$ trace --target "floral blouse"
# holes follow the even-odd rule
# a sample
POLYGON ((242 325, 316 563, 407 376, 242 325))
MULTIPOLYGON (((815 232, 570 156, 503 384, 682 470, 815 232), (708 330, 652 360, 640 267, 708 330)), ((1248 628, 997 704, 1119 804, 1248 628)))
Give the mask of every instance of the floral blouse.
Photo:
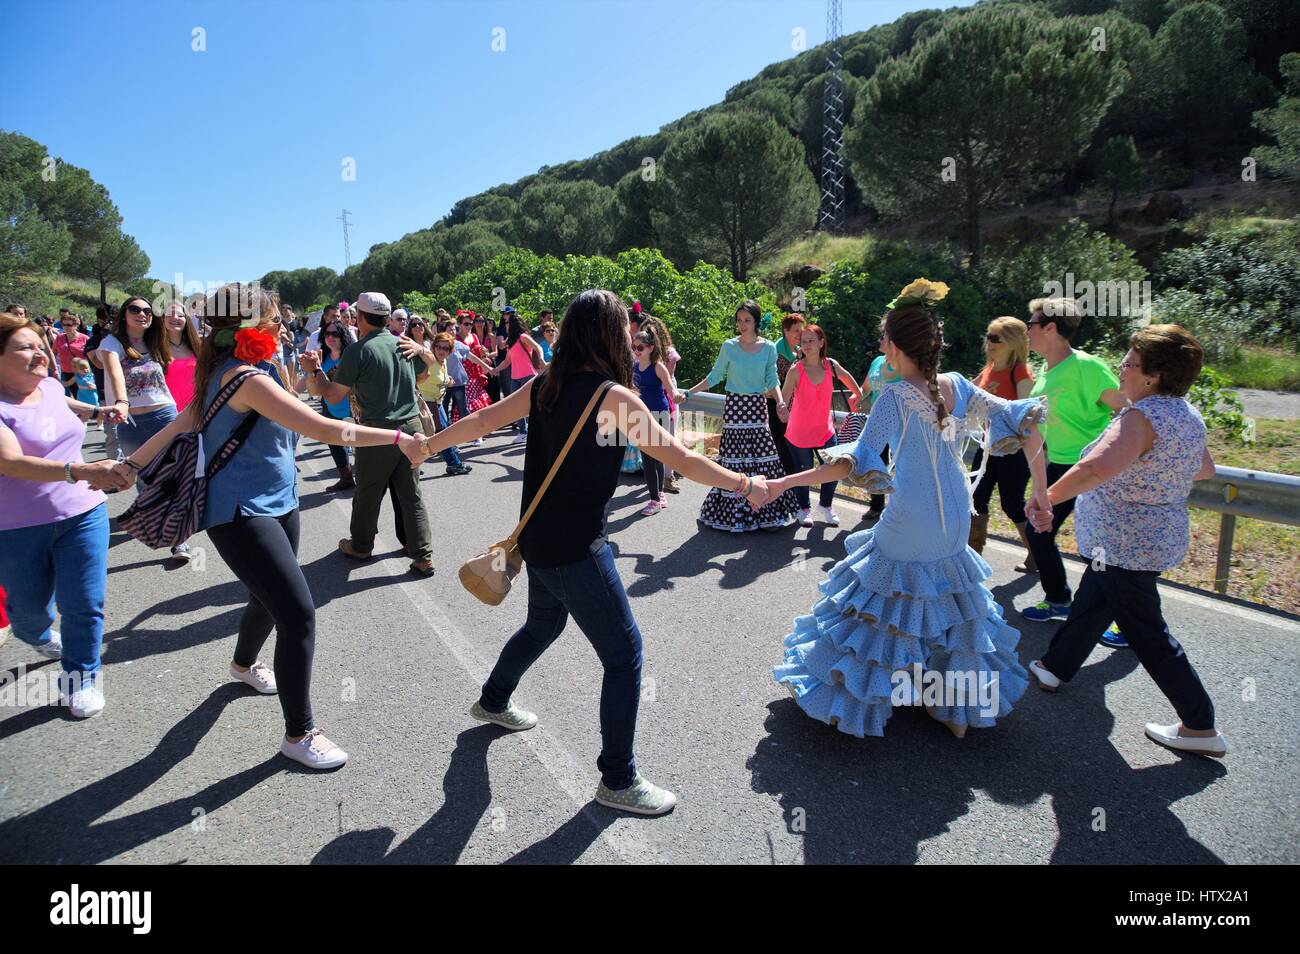
MULTIPOLYGON (((1206 449, 1206 428, 1200 413, 1182 397, 1155 394, 1124 409, 1107 428, 1116 428, 1124 413, 1140 412, 1152 426, 1156 437, 1152 447, 1123 472, 1077 498, 1074 515, 1079 554, 1092 561, 1137 571, 1165 571, 1181 563, 1191 540, 1187 501, 1206 449)), ((1081 460, 1101 440, 1100 436, 1083 450, 1081 460)))

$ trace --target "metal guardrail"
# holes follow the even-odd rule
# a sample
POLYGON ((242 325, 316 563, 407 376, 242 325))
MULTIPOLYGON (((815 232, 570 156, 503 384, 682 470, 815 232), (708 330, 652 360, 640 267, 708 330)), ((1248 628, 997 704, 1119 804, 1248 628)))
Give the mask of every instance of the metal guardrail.
MULTIPOLYGON (((1188 500, 1189 506, 1221 513, 1214 585, 1217 592, 1226 594, 1230 571, 1232 546, 1237 517, 1300 527, 1300 477, 1217 465, 1214 476, 1195 483, 1188 500)), ((710 393, 697 393, 689 396, 683 407, 687 410, 721 418, 725 405, 725 395, 710 393)), ((837 422, 845 415, 837 410, 834 414, 837 422)))

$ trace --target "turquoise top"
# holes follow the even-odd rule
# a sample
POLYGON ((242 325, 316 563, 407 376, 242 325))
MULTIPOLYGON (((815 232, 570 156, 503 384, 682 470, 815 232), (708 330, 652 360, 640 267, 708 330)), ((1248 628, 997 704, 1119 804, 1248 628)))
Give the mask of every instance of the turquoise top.
POLYGON ((706 380, 711 388, 726 378, 726 392, 737 394, 761 394, 778 386, 776 361, 777 351, 774 342, 759 338, 760 349, 751 355, 742 348, 737 337, 724 341, 717 359, 706 380))
MULTIPOLYGON (((238 512, 250 516, 283 516, 298 507, 295 454, 298 434, 264 417, 253 426, 247 438, 226 464, 208 483, 203 529, 231 522, 238 512)), ((245 417, 226 404, 216 415, 203 433, 204 457, 214 456, 245 417)), ((204 409, 208 407, 220 388, 223 375, 242 362, 230 356, 215 368, 204 394, 204 409)), ((278 375, 269 363, 263 362, 256 366, 279 383, 278 375)))

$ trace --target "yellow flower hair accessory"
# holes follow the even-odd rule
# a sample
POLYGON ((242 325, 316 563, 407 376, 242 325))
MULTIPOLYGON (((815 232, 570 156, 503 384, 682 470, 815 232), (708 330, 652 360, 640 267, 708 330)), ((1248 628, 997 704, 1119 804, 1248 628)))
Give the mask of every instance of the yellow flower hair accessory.
POLYGON ((903 289, 895 299, 888 303, 887 308, 892 309, 914 305, 920 305, 927 308, 932 307, 947 296, 950 288, 943 282, 933 282, 923 277, 915 280, 903 289))

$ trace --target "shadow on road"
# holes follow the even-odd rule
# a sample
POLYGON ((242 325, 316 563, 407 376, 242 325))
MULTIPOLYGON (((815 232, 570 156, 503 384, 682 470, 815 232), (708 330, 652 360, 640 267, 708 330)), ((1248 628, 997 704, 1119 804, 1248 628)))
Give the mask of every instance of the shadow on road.
POLYGON ((245 686, 227 683, 212 692, 198 707, 169 730, 151 753, 137 762, 34 811, 0 822, 0 861, 25 864, 58 863, 94 864, 106 861, 193 823, 197 807, 210 814, 288 767, 289 763, 278 755, 209 786, 192 795, 108 821, 96 822, 147 790, 192 753, 228 705, 251 694, 245 686))
MULTIPOLYGON (((1173 803, 1208 787, 1227 772, 1218 762, 1193 756, 1135 771, 1108 739, 1115 722, 1105 703, 1105 686, 1129 674, 1137 663, 1131 653, 1108 653, 1053 697, 1031 686, 1012 712, 993 729, 973 729, 959 742, 919 709, 899 709, 888 721, 883 738, 856 739, 806 716, 792 699, 769 704, 765 736, 748 762, 753 790, 778 796, 788 831, 802 838, 804 863, 915 863, 923 842, 946 831, 975 805, 977 790, 1000 805, 1028 808, 1048 798, 1057 830, 1055 845, 1042 844, 1042 854, 1054 863, 1124 864, 1141 863, 1218 864, 1221 860, 1191 836, 1172 809, 1173 803)), ((998 811, 1002 841, 1017 845, 1033 835, 1018 822, 1026 813, 998 811)), ((954 863, 1007 862, 1023 857, 1023 850, 1004 855, 970 855, 947 859, 954 863)), ((1165 705, 1152 685, 1153 715, 1165 705)), ((1141 725, 1123 725, 1119 732, 1141 734, 1141 725)), ((1022 648, 1022 660, 1034 658, 1029 647, 1022 648)), ((774 857, 778 863, 799 859, 774 857)))

